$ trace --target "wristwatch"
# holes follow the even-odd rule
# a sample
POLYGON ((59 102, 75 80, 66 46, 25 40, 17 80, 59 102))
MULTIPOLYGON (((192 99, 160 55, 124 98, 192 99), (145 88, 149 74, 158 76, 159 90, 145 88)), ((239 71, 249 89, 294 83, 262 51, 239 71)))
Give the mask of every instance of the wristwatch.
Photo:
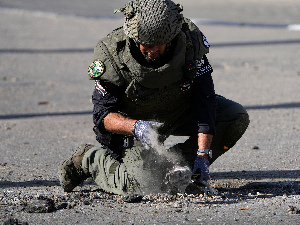
POLYGON ((206 153, 211 160, 212 156, 212 150, 208 149, 200 149, 197 151, 197 155, 201 153, 206 153))

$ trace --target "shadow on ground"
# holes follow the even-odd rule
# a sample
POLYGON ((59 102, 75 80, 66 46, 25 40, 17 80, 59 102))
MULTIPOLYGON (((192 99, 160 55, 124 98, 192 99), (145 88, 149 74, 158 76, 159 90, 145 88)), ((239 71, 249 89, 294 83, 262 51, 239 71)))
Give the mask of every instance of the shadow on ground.
POLYGON ((33 180, 31 181, 14 182, 10 181, 0 181, 0 188, 17 187, 36 187, 47 186, 45 187, 59 186, 60 184, 61 183, 57 180, 53 181, 45 180, 33 180))
MULTIPOLYGON (((202 204, 222 204, 226 202, 226 204, 231 204, 250 199, 266 198, 270 198, 278 196, 289 195, 300 195, 300 181, 294 181, 300 177, 300 170, 296 170, 282 171, 274 170, 272 171, 245 171, 223 172, 215 172, 211 173, 211 185, 217 189, 222 200, 218 199, 210 201, 200 202, 202 204), (266 181, 266 179, 285 179, 281 181, 266 181), (259 181, 263 179, 263 181, 259 181)), ((187 193, 196 195, 201 193, 197 187, 191 185, 186 189, 187 193)))
MULTIPOLYGON (((63 116, 67 116, 88 115, 92 115, 92 111, 77 111, 73 112, 64 112, 42 113, 22 114, 14 114, 4 115, 0 115, 0 120, 17 119, 23 119, 36 117, 63 116)), ((272 109, 291 108, 300 108, 300 102, 293 102, 289 103, 285 103, 270 105, 261 105, 245 106, 245 109, 250 110, 261 110, 272 109)), ((18 85, 17 83, 13 83, 14 86, 18 85)), ((29 85, 32 83, 28 83, 29 85)))
POLYGON ((244 171, 221 172, 211 172, 211 178, 214 179, 218 180, 223 179, 255 179, 274 178, 292 178, 290 179, 296 178, 300 178, 300 170, 276 170, 256 171, 248 171, 242 170, 244 171))
MULTIPOLYGON (((272 179, 277 178, 291 179, 300 178, 300 170, 286 170, 278 171, 280 170, 258 171, 248 171, 242 170, 244 171, 222 172, 211 172, 211 179, 214 180, 220 181, 229 179, 242 180, 240 179, 249 180, 272 179)), ((0 181, 0 188, 9 187, 30 187, 49 186, 47 187, 55 186, 59 186, 60 182, 57 180, 33 180, 29 181, 23 181, 19 182, 7 181, 0 181)), ((91 179, 88 179, 88 180, 84 182, 90 184, 94 183, 91 179)))

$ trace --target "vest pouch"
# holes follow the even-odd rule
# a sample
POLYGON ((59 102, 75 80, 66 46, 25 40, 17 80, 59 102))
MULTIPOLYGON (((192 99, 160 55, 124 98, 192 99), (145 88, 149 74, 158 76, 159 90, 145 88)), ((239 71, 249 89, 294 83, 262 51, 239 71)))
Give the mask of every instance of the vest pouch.
POLYGON ((121 114, 127 117, 136 119, 156 121, 168 124, 172 124, 189 106, 190 89, 186 89, 182 90, 181 85, 185 81, 185 79, 168 86, 158 89, 150 89, 143 87, 136 82, 132 82, 131 88, 129 88, 128 93, 133 94, 132 96, 124 94, 122 98, 123 107, 122 108, 121 114))

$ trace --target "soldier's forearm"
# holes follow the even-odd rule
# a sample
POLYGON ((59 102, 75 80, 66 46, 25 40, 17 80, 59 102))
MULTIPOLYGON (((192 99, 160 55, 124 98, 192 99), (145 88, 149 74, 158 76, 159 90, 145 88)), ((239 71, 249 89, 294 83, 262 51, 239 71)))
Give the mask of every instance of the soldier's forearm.
POLYGON ((135 124, 136 120, 127 118, 117 113, 109 113, 104 119, 104 126, 107 131, 118 134, 126 135, 130 135, 134 134, 132 132, 133 125, 135 124))
MULTIPOLYGON (((213 136, 213 135, 210 134, 198 133, 198 149, 210 149, 213 136)), ((208 155, 205 153, 201 153, 197 155, 200 156, 201 156, 207 159, 208 159, 208 155)))

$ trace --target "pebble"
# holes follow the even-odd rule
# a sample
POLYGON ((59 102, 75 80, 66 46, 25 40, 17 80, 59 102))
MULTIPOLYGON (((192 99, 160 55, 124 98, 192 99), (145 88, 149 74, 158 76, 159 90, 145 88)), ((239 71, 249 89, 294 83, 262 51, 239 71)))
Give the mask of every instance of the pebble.
POLYGON ((49 213, 55 211, 55 207, 54 202, 52 199, 45 197, 38 197, 38 199, 37 200, 33 200, 29 203, 24 206, 23 211, 27 212, 28 213, 49 213))
POLYGON ((137 203, 142 201, 143 197, 142 195, 132 194, 130 194, 126 196, 121 199, 125 202, 132 203, 137 203))
POLYGON ((28 225, 28 223, 27 222, 23 222, 17 221, 19 220, 14 218, 10 218, 8 219, 5 221, 4 221, 3 225, 28 225))
POLYGON ((289 206, 288 211, 290 214, 300 214, 300 209, 299 209, 294 206, 289 206))

